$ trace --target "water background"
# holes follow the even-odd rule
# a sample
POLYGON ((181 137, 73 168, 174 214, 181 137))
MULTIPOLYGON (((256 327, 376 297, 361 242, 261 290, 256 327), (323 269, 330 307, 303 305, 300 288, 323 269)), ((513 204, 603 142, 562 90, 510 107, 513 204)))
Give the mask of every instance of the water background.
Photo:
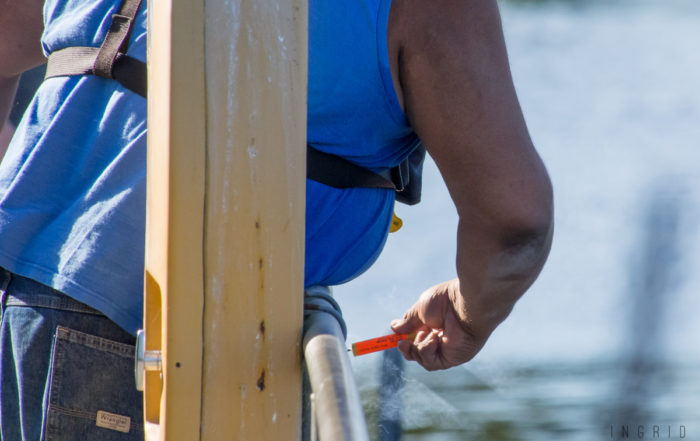
MULTIPOLYGON (((406 370, 402 420, 405 440, 594 440, 620 439, 623 426, 629 427, 631 439, 675 439, 700 440, 700 111, 700 2, 691 0, 601 1, 512 1, 501 4, 504 28, 515 84, 533 141, 547 166, 554 186, 556 234, 550 258, 539 279, 518 303, 508 320, 497 329, 482 352, 469 364, 439 373, 427 373, 412 365, 406 370)), ((405 227, 391 236, 379 261, 363 276, 335 290, 349 326, 349 342, 388 333, 390 319, 400 317, 426 287, 455 276, 456 212, 433 163, 428 161, 424 181, 424 201, 418 207, 397 207, 405 227)), ((376 416, 380 354, 354 360, 354 366, 370 423, 376 416)))

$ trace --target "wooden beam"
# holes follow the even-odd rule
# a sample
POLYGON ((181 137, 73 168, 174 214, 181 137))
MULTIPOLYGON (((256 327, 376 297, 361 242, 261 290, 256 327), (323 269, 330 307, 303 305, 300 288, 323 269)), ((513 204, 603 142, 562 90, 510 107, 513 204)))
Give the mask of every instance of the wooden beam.
POLYGON ((291 440, 299 438, 301 419, 301 372, 300 368, 304 257, 307 11, 306 0, 275 2, 206 0, 206 60, 208 127, 205 281, 204 378, 203 391, 202 440, 234 439, 239 440, 291 440))
POLYGON ((162 381, 158 372, 148 372, 146 379, 145 404, 146 421, 159 424, 155 433, 157 439, 192 441, 200 438, 200 423, 202 368, 202 327, 204 295, 203 242, 206 140, 206 114, 204 60, 204 7, 202 1, 176 0, 149 1, 149 53, 147 220, 145 328, 147 350, 161 350, 163 357, 162 381))
POLYGON ((299 439, 301 419, 301 373, 300 368, 304 250, 307 28, 307 0, 291 0, 283 3, 210 0, 149 0, 149 98, 148 209, 146 283, 146 349, 163 351, 163 376, 150 372, 146 381, 146 419, 156 425, 152 439, 183 440, 234 440, 299 439))

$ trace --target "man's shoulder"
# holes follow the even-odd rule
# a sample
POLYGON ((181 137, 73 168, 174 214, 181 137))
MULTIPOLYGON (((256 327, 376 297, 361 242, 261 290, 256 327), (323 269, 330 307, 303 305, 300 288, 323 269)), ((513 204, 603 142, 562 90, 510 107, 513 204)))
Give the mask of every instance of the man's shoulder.
POLYGON ((453 47, 458 48, 469 33, 479 33, 493 26, 500 27, 500 16, 496 0, 393 0, 391 8, 391 18, 395 31, 393 38, 400 40, 403 45, 412 45, 420 48, 453 47))

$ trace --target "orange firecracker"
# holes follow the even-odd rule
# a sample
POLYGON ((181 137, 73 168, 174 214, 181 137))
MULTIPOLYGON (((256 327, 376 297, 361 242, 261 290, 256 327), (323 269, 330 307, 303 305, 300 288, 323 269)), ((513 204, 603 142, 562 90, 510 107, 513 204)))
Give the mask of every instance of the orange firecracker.
POLYGON ((411 333, 409 334, 392 334, 379 337, 358 342, 352 344, 352 352, 354 356, 364 355, 370 353, 389 349, 397 346, 399 341, 404 340, 413 340, 417 333, 411 333))

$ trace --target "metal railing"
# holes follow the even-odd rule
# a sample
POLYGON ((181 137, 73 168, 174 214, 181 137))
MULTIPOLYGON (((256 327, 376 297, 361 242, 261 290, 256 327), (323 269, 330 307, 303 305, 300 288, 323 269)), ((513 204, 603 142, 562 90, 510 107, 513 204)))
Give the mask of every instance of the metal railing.
POLYGON ((340 322, 332 311, 334 305, 322 297, 330 297, 330 288, 317 286, 307 289, 307 293, 313 295, 305 302, 319 308, 306 314, 304 328, 303 348, 306 371, 308 382, 305 381, 305 408, 303 437, 304 441, 368 441, 369 437, 360 398, 351 367, 340 322))

